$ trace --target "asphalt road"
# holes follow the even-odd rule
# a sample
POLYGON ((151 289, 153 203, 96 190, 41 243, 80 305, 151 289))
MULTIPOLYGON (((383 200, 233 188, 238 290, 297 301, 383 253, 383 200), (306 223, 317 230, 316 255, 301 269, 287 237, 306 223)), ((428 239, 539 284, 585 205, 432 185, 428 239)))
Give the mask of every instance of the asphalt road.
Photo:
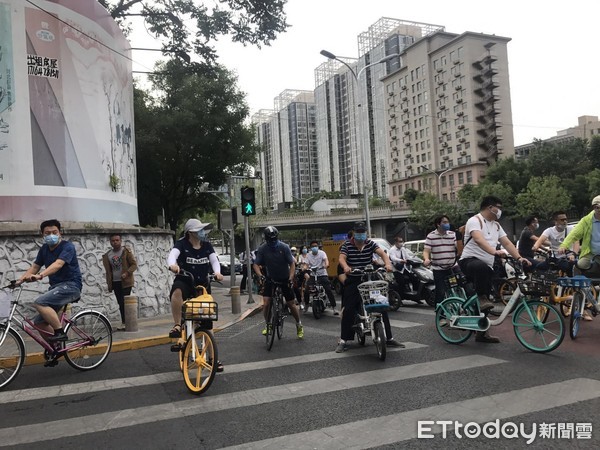
POLYGON ((176 355, 165 346, 112 354, 98 370, 78 373, 62 361, 57 367, 25 366, 15 381, 0 393, 0 446, 29 449, 34 443, 49 448, 218 448, 238 446, 242 448, 476 448, 600 448, 600 421, 594 419, 600 409, 600 379, 597 343, 600 338, 600 318, 584 324, 579 338, 572 342, 568 336, 557 351, 545 355, 530 353, 516 342, 509 319, 493 332, 503 340, 501 344, 481 344, 471 340, 457 347, 443 342, 433 327, 433 309, 423 306, 409 306, 391 314, 394 336, 408 345, 406 349, 390 351, 385 362, 378 361, 372 341, 362 348, 357 344, 343 354, 334 353, 341 320, 329 314, 317 321, 310 315, 303 316, 305 339, 297 340, 292 320, 286 321, 284 337, 268 352, 260 332, 263 324, 258 315, 217 334, 220 358, 226 366, 206 394, 197 397, 188 393, 178 369, 176 355), (429 424, 421 423, 420 432, 433 438, 419 438, 419 421, 475 422, 467 430, 471 436, 485 425, 489 437, 466 437, 459 430, 460 438, 449 428, 444 439, 441 426, 428 431, 429 424), (526 437, 493 437, 495 420, 510 435, 512 422, 529 434, 537 426, 531 445, 526 437), (545 429, 554 439, 542 437, 545 429))

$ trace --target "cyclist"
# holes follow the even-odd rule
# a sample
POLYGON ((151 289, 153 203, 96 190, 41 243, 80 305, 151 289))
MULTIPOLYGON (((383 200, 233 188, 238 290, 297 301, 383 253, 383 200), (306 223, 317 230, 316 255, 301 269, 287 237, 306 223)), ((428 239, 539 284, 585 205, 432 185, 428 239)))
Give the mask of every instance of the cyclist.
POLYGON ((577 241, 581 241, 581 249, 579 259, 575 266, 575 272, 593 278, 600 277, 600 261, 598 261, 600 253, 600 194, 592 199, 592 212, 582 218, 570 233, 569 232, 559 247, 559 253, 564 254, 568 251, 569 247, 577 241))
POLYGON ((532 214, 525 219, 525 226, 521 233, 518 243, 518 248, 519 254, 526 258, 531 264, 531 270, 535 269, 539 262, 534 259, 534 252, 533 247, 539 238, 534 234, 539 227, 539 221, 537 217, 532 214))
POLYGON ((414 257, 414 255, 411 251, 404 247, 404 241, 402 237, 396 236, 394 244, 389 251, 389 259, 396 270, 393 273, 395 279, 398 286, 398 291, 402 293, 405 289, 404 266, 408 259, 414 257))
MULTIPOLYGON (((329 261, 325 252, 319 249, 318 242, 313 240, 310 244, 310 251, 307 256, 308 267, 318 267, 317 274, 317 282, 322 285, 328 298, 333 310, 333 314, 337 316, 339 314, 336 308, 336 302, 326 270, 329 266, 329 261)), ((305 307, 308 308, 310 295, 308 286, 314 284, 313 278, 307 273, 306 276, 307 281, 304 296, 305 307)))
MULTIPOLYGON (((575 258, 576 254, 579 250, 579 241, 573 242, 566 253, 560 254, 558 249, 565 239, 573 229, 575 227, 567 225, 567 214, 563 211, 557 211, 552 214, 552 218, 554 222, 554 226, 547 228, 537 240, 533 247, 534 251, 549 244, 553 253, 558 257, 558 267, 569 276, 573 276, 573 267, 575 264, 575 258)), ((544 270, 548 270, 548 263, 544 261, 538 265, 538 269, 544 270)))
POLYGON ((211 224, 203 223, 199 219, 191 218, 186 223, 184 227, 184 236, 176 242, 168 256, 167 263, 170 271, 177 274, 183 269, 193 274, 194 280, 178 275, 174 281, 170 293, 171 308, 174 321, 174 325, 168 336, 175 339, 181 335, 181 312, 183 301, 196 296, 195 285, 203 285, 210 294, 210 285, 208 281, 209 268, 212 267, 215 279, 220 282, 223 278, 220 272, 220 264, 213 247, 206 239, 207 234, 206 229, 211 224))
POLYGON ((435 229, 427 235, 424 245, 423 257, 425 266, 431 266, 433 274, 435 286, 435 298, 436 304, 440 303, 445 298, 445 279, 453 273, 452 269, 455 265, 457 252, 456 241, 456 236, 454 232, 450 230, 450 221, 448 216, 444 215, 434 218, 435 229))
POLYGON ((50 289, 35 301, 33 305, 39 314, 34 321, 39 328, 54 334, 46 339, 50 342, 67 341, 67 336, 63 329, 57 312, 65 305, 81 298, 82 280, 75 247, 71 242, 62 239, 61 224, 55 218, 41 223, 40 228, 44 243, 40 249, 32 266, 20 277, 19 282, 32 281, 41 281, 45 276, 49 278, 50 289))
MULTIPOLYGON (((354 224, 353 237, 343 243, 340 249, 339 263, 346 277, 342 297, 341 337, 335 350, 337 354, 347 350, 347 341, 354 339, 353 323, 362 299, 357 286, 362 282, 362 276, 355 276, 350 272, 354 269, 364 270, 366 266, 372 264, 372 260, 375 253, 383 259, 387 272, 392 271, 392 265, 386 252, 373 241, 367 238, 365 222, 358 222, 354 224)), ((388 346, 406 347, 400 343, 393 339, 392 332, 387 311, 382 314, 388 346)))
POLYGON ((282 291, 288 307, 292 315, 296 321, 297 337, 301 340, 304 336, 303 327, 300 320, 299 312, 294 300, 294 294, 292 290, 292 286, 295 273, 295 262, 288 245, 278 239, 279 231, 273 226, 267 226, 263 232, 265 242, 260 246, 256 252, 256 258, 253 267, 255 272, 260 278, 262 283, 263 309, 266 324, 262 332, 263 336, 267 334, 267 329, 270 325, 267 321, 270 310, 271 300, 274 287, 273 281, 282 283, 282 291), (266 277, 263 276, 260 265, 264 267, 266 277))
MULTIPOLYGON (((494 260, 496 256, 502 257, 506 255, 505 251, 496 249, 499 242, 510 255, 522 262, 524 266, 530 266, 529 261, 521 256, 498 222, 502 214, 502 201, 494 196, 483 197, 480 207, 480 212, 476 215, 471 217, 466 223, 464 236, 465 242, 462 254, 459 260, 459 266, 469 281, 473 282, 479 299, 480 311, 485 312, 495 307, 489 299, 492 283, 494 260)), ((480 332, 476 334, 476 342, 493 343, 501 342, 497 337, 490 336, 488 332, 480 332)))

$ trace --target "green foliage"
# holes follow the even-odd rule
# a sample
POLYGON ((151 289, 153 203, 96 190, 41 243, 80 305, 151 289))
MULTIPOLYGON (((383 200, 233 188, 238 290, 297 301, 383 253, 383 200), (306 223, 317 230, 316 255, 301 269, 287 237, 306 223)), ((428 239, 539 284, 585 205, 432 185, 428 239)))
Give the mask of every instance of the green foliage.
POLYGON ((152 98, 148 93, 136 90, 134 98, 135 106, 136 140, 138 175, 138 202, 141 225, 155 222, 158 215, 164 210, 166 221, 174 231, 189 211, 200 208, 205 211, 215 209, 219 204, 219 200, 210 194, 202 193, 206 186, 221 186, 227 182, 229 174, 242 175, 249 165, 255 165, 258 149, 254 143, 254 131, 244 123, 249 112, 242 93, 237 88, 236 78, 221 66, 207 74, 191 73, 178 61, 170 61, 162 65, 166 69, 150 77, 158 97, 152 98))
POLYGON ((420 193, 416 190, 412 188, 409 188, 405 190, 403 197, 404 201, 405 201, 409 204, 413 203, 413 202, 417 197, 420 193))
POLYGON ((216 2, 207 2, 195 0, 98 0, 108 11, 126 33, 131 32, 132 26, 128 16, 143 16, 145 29, 154 37, 161 42, 163 53, 177 56, 180 60, 190 63, 190 53, 198 55, 202 61, 191 65, 212 66, 216 61, 217 55, 211 44, 221 36, 229 36, 232 41, 259 46, 270 44, 278 34, 285 31, 288 26, 284 10, 285 0, 220 0, 216 2))
POLYGON ((441 201, 434 195, 427 193, 419 193, 413 201, 411 205, 411 214, 408 220, 423 230, 429 230, 433 229, 434 218, 443 215, 448 215, 452 223, 459 223, 466 212, 461 205, 441 201))
POLYGON ((522 217, 532 214, 537 214, 541 217, 545 218, 549 218, 552 212, 557 210, 568 209, 570 205, 570 197, 565 188, 561 185, 561 181, 559 177, 553 175, 544 177, 532 177, 529 182, 525 191, 517 195, 517 212, 522 217))

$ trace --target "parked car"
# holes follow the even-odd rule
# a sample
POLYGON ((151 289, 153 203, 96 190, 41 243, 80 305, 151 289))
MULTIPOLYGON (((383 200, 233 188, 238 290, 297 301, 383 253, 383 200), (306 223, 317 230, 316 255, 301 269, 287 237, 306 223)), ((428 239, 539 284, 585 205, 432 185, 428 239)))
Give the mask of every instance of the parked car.
MULTIPOLYGON (((386 239, 380 238, 371 238, 372 242, 373 241, 388 254, 392 246, 386 239)), ((377 264, 382 265, 383 265, 383 261, 378 255, 374 255, 375 260, 377 264)))
POLYGON ((426 240, 414 240, 416 241, 411 241, 405 242, 404 247, 405 248, 412 252, 415 256, 419 258, 423 258, 424 245, 425 241, 426 240))
MULTIPOLYGON (((231 258, 230 254, 223 254, 221 255, 217 255, 219 260, 222 275, 231 275, 231 258)), ((238 258, 235 258, 235 274, 242 274, 242 265, 238 258)))

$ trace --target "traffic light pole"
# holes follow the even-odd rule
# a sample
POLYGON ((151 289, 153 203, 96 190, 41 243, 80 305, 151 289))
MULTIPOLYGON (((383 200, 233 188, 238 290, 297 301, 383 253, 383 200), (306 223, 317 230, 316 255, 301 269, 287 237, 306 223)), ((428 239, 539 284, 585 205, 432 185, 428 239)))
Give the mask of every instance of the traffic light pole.
POLYGON ((245 241, 245 252, 247 263, 245 269, 247 272, 247 277, 246 288, 248 293, 248 297, 247 304, 251 304, 255 302, 253 298, 253 285, 252 270, 250 246, 249 231, 249 217, 244 215, 245 241))
MULTIPOLYGON (((233 224, 230 234, 230 287, 234 287, 236 284, 235 259, 236 255, 235 250, 235 239, 234 230, 235 226, 233 224)), ((230 176, 228 179, 229 199, 230 203, 230 209, 233 209, 234 205, 233 178, 230 176)))

